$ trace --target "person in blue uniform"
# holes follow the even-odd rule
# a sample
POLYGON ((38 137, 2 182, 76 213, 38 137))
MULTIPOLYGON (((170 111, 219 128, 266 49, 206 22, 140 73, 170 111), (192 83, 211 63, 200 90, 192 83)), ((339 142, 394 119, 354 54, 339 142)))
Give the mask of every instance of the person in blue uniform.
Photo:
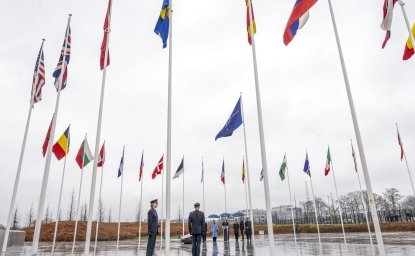
POLYGON ((204 214, 200 209, 200 204, 195 202, 194 207, 195 210, 190 213, 188 219, 188 228, 189 232, 192 236, 192 256, 199 256, 200 254, 200 249, 202 237, 205 227, 205 218, 204 214))
POLYGON ((155 199, 150 202, 151 203, 151 207, 148 213, 147 221, 148 225, 148 241, 147 245, 146 256, 153 256, 156 241, 156 237, 158 232, 158 215, 156 209, 158 205, 158 201, 159 200, 155 199))

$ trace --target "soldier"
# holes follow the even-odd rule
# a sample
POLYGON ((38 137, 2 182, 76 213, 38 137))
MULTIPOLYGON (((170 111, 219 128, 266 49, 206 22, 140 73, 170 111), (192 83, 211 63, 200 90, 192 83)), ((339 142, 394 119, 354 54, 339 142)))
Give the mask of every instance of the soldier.
POLYGON ((252 232, 251 222, 250 219, 247 219, 245 223, 245 233, 247 238, 247 242, 251 242, 252 232))
POLYGON ((242 241, 244 240, 244 231, 245 227, 244 218, 241 218, 239 227, 240 225, 240 230, 242 241))
POLYGON ((205 221, 204 226, 204 231, 202 237, 202 242, 206 242, 207 230, 207 224, 205 221))
POLYGON ((227 220, 227 219, 226 217, 222 223, 222 227, 224 235, 224 241, 229 241, 229 224, 227 220))
POLYGON ((192 236, 192 256, 199 256, 200 254, 200 248, 202 236, 204 232, 205 226, 205 217, 203 212, 199 210, 200 208, 200 204, 195 202, 194 206, 195 210, 189 214, 188 221, 188 228, 189 232, 192 236))
POLYGON ((151 204, 151 208, 148 212, 147 222, 148 224, 148 241, 147 245, 146 256, 153 256, 157 233, 158 233, 158 215, 156 209, 158 205, 158 201, 159 200, 155 199, 150 202, 151 204))
POLYGON ((239 234, 239 230, 240 228, 238 220, 236 219, 233 225, 234 233, 236 242, 237 241, 238 241, 239 234))

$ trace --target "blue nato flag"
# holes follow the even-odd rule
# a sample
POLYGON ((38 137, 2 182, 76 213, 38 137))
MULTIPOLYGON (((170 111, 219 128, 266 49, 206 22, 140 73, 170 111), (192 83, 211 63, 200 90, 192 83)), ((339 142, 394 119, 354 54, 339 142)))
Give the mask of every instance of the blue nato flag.
POLYGON ((241 104, 241 98, 240 98, 235 106, 231 115, 227 121, 225 125, 221 130, 215 137, 215 141, 220 138, 223 137, 227 137, 231 136, 236 129, 241 125, 243 121, 242 117, 241 104))

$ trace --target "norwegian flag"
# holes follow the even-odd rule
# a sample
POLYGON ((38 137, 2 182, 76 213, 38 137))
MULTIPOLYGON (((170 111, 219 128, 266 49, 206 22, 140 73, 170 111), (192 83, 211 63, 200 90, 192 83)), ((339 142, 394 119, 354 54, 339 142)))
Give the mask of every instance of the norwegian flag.
POLYGON ((103 167, 105 160, 105 142, 104 142, 101 148, 98 159, 98 163, 97 166, 99 167, 103 167))
POLYGON ((64 70, 62 78, 61 90, 65 88, 67 84, 68 67, 66 66, 68 65, 70 61, 71 47, 71 30, 69 25, 68 23, 67 34, 65 35, 65 39, 63 45, 58 63, 52 76, 56 78, 54 84, 57 90, 59 90, 59 85, 62 68, 64 68, 64 70), (65 62, 63 62, 64 54, 65 56, 65 62))
POLYGON ((144 166, 143 157, 143 151, 142 153, 141 160, 139 174, 139 181, 141 181, 142 177, 143 170, 144 166))
POLYGON ((163 165, 164 161, 163 163, 164 154, 159 161, 152 174, 152 179, 155 179, 157 175, 161 174, 161 173, 163 169, 163 165))
POLYGON ((37 102, 41 101, 42 97, 41 98, 42 88, 45 83, 45 67, 44 60, 43 45, 43 41, 42 44, 38 54, 35 66, 33 77, 32 87, 33 103, 37 103, 37 102))

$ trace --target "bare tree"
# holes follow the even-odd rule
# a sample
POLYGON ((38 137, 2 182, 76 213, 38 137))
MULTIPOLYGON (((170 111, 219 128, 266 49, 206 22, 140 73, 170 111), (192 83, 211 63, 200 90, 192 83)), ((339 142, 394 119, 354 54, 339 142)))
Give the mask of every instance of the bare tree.
POLYGON ((103 204, 102 199, 99 200, 98 209, 98 218, 99 222, 103 222, 105 218, 105 209, 103 204))
POLYGON ((51 222, 51 212, 49 206, 47 206, 47 207, 44 220, 43 221, 44 223, 48 223, 51 222))
POLYGON ((85 202, 81 207, 81 213, 80 220, 82 221, 86 221, 87 219, 87 203, 85 202))
POLYGON ((108 215, 108 222, 110 223, 112 220, 112 214, 111 213, 112 209, 110 207, 108 215))
POLYGON ((136 216, 136 221, 138 224, 141 218, 140 205, 137 207, 136 216))
POLYGON ((18 208, 16 206, 13 216, 12 225, 11 229, 15 230, 19 228, 20 217, 18 212, 18 208))
POLYGON ((74 188, 73 188, 69 205, 69 208, 67 212, 67 218, 69 221, 73 221, 75 218, 76 205, 75 192, 74 188))
POLYGON ((415 209, 415 196, 406 196, 402 203, 402 208, 407 209, 415 209))
POLYGON ((388 188, 390 189, 386 189, 385 192, 382 193, 387 204, 387 210, 389 210, 396 211, 398 208, 398 206, 403 197, 404 196, 400 194, 398 189, 394 188, 388 188))
POLYGON ((180 206, 179 204, 178 211, 178 222, 181 223, 182 221, 182 215, 180 206))
POLYGON ((27 215, 26 227, 30 227, 32 224, 34 218, 33 203, 32 203, 28 214, 27 215))

